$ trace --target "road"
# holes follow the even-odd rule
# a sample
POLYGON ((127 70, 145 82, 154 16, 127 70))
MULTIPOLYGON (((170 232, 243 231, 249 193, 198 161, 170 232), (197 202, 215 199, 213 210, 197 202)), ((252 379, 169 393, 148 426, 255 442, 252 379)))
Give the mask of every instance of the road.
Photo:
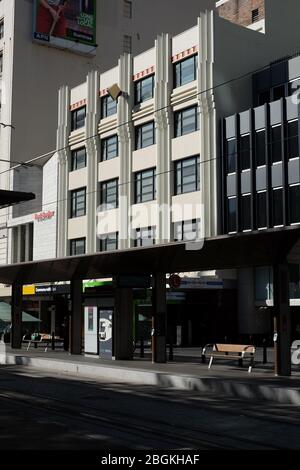
POLYGON ((287 405, 268 405, 219 396, 205 396, 198 393, 146 386, 87 380, 41 372, 16 366, 0 366, 0 450, 21 449, 41 450, 80 449, 84 450, 141 449, 151 450, 190 449, 196 450, 213 449, 300 449, 299 407, 287 405))

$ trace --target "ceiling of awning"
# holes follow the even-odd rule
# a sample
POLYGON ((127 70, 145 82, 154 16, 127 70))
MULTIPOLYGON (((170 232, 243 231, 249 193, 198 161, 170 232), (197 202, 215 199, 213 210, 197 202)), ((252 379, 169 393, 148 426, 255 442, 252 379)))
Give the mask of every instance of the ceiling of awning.
POLYGON ((43 282, 65 281, 75 279, 93 279, 120 274, 136 274, 160 272, 170 273, 219 269, 229 269, 245 267, 270 265, 281 261, 290 251, 300 238, 300 227, 295 226, 233 235, 229 235, 206 239, 202 249, 193 251, 187 251, 185 243, 173 243, 151 247, 137 248, 55 259, 10 265, 0 267, 0 282, 7 284, 19 283, 24 284, 43 282))
POLYGON ((0 208, 4 208, 21 202, 28 201, 35 199, 35 194, 26 192, 15 191, 1 190, 0 191, 0 208))

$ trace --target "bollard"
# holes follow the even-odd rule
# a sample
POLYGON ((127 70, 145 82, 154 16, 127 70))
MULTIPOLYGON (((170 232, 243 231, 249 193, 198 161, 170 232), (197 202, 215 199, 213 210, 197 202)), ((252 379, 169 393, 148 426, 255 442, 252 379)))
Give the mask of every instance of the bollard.
POLYGON ((266 338, 264 338, 263 341, 263 364, 266 364, 267 362, 267 351, 266 338))
POLYGON ((55 334, 56 333, 52 332, 51 339, 51 347, 54 352, 55 349, 55 334))
POLYGON ((173 361, 173 346, 172 342, 170 342, 169 347, 169 361, 173 361))
POLYGON ((140 357, 143 358, 144 358, 144 340, 142 337, 140 340, 140 357))

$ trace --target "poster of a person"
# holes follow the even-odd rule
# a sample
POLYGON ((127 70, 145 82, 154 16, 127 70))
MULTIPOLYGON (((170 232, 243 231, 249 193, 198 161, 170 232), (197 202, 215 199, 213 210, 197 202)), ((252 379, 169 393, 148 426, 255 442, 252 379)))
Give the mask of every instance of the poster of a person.
POLYGON ((37 18, 37 30, 41 33, 51 36, 66 37, 66 28, 67 26, 65 17, 64 12, 68 2, 68 0, 39 0, 39 8, 37 18))

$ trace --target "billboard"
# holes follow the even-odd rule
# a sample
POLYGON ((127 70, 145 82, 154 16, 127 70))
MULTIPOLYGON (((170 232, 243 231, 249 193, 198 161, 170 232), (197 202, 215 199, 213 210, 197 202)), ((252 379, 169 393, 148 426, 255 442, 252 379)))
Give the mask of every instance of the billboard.
POLYGON ((35 41, 56 47, 66 48, 81 52, 89 52, 96 47, 96 0, 35 0, 34 7, 34 29, 33 33, 35 41))

